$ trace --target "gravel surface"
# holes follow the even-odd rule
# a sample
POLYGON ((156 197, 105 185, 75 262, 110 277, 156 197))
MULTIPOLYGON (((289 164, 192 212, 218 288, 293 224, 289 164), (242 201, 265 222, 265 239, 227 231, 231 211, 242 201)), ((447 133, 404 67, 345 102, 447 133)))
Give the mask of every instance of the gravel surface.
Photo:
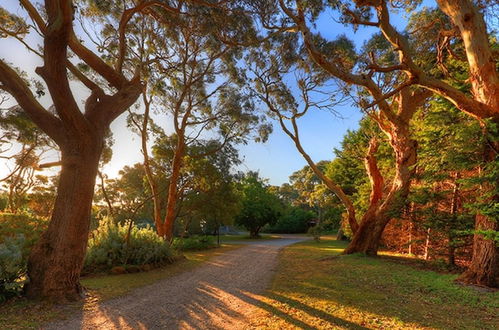
POLYGON ((48 324, 44 329, 232 329, 252 328, 252 320, 257 320, 259 315, 264 316, 265 312, 257 306, 258 302, 257 298, 270 284, 277 262, 278 251, 283 247, 305 239, 304 237, 282 236, 284 238, 258 242, 252 242, 246 246, 226 253, 211 259, 201 266, 195 269, 135 290, 126 296, 104 302, 89 310, 83 310, 69 319, 48 324))

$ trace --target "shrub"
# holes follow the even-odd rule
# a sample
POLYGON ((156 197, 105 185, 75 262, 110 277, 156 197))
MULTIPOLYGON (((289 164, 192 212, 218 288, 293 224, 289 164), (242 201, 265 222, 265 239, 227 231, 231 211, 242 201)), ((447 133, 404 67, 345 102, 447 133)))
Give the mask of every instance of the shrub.
POLYGON ((14 238, 20 235, 23 235, 25 239, 25 247, 29 250, 39 238, 41 234, 48 227, 48 222, 46 219, 34 217, 28 214, 23 213, 19 214, 5 213, 0 213, 0 243, 9 237, 14 238))
POLYGON ((0 243, 0 303, 11 297, 19 295, 22 291, 23 286, 26 281, 27 254, 23 253, 26 243, 26 241, 22 234, 16 237, 8 237, 3 240, 3 243, 0 243))
POLYGON ((314 213, 297 207, 293 207, 284 214, 280 216, 275 225, 272 226, 267 230, 272 233, 302 233, 306 232, 309 226, 309 221, 315 217, 314 213))
POLYGON ((314 240, 318 242, 324 233, 322 226, 319 224, 312 227, 310 227, 307 233, 308 235, 312 236, 314 240))
POLYGON ((31 249, 47 226, 47 221, 43 219, 33 217, 26 214, 16 214, 4 213, 0 215, 0 302, 12 297, 20 294, 26 281, 27 260, 31 249))
POLYGON ((215 238, 212 236, 193 236, 186 238, 175 238, 172 246, 176 249, 181 251, 192 250, 202 250, 217 247, 217 243, 215 242, 215 238))
POLYGON ((161 265, 170 263, 174 260, 175 254, 168 244, 161 238, 156 233, 150 226, 140 228, 134 225, 130 228, 130 221, 119 223, 115 223, 109 218, 104 218, 99 222, 99 226, 90 235, 87 252, 84 264, 84 273, 89 273, 99 271, 108 271, 116 267, 133 268, 129 266, 156 265, 161 265))

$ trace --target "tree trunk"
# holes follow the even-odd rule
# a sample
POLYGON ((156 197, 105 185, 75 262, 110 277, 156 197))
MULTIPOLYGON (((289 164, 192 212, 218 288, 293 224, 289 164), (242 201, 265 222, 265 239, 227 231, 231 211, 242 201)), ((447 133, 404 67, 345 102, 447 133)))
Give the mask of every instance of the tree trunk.
POLYGON ((250 238, 258 238, 259 236, 260 227, 256 228, 252 228, 250 231, 250 238))
POLYGON ((408 253, 409 255, 413 255, 413 248, 412 250, 413 244, 413 239, 412 235, 413 229, 413 224, 412 220, 408 220, 410 221, 409 226, 409 230, 408 247, 408 253))
MULTIPOLYGON (((458 279, 459 282, 470 284, 493 287, 497 287, 498 285, 497 278, 499 265, 498 252, 498 248, 493 240, 485 239, 481 234, 475 234, 474 237, 472 261, 470 267, 458 279)), ((497 230, 497 223, 485 216, 478 214, 475 220, 475 230, 485 230, 490 229, 497 230)))
MULTIPOLYGON (((476 232, 474 236, 472 261, 470 266, 458 279, 459 282, 476 285, 480 285, 492 287, 499 287, 499 249, 494 240, 485 238, 482 234, 476 232)), ((480 213, 475 216, 475 231, 486 230, 496 231, 499 230, 499 222, 498 220, 480 213)), ((484 154, 486 163, 490 163, 498 160, 497 151, 499 148, 498 136, 494 136, 486 145, 484 154)), ((487 191, 493 191, 497 182, 493 182, 484 184, 483 188, 487 191)), ((490 201, 494 203, 499 203, 499 196, 496 194, 490 197, 490 201)), ((499 118, 494 118, 494 124, 499 126, 499 118)))
POLYGON ((177 146, 175 152, 172 162, 172 170, 168 190, 168 194, 167 207, 165 219, 160 233, 158 230, 158 234, 164 238, 169 241, 173 238, 173 232, 175 219, 177 214, 176 210, 178 195, 178 181, 180 177, 185 148, 184 138, 182 134, 178 138, 177 146))
POLYGON ((112 219, 114 216, 114 209, 107 193, 107 189, 105 187, 105 179, 103 173, 100 171, 98 171, 98 173, 101 183, 101 189, 102 193, 107 205, 108 205, 109 215, 112 219))
MULTIPOLYGON (((460 176, 459 172, 455 172, 453 182, 453 190, 450 211, 452 221, 457 221, 456 216, 458 208, 459 189, 459 185, 458 180, 460 176)), ((452 229, 449 229, 448 236, 448 262, 449 266, 454 267, 455 265, 455 251, 456 249, 454 243, 454 233, 452 233, 452 229)))
MULTIPOLYGON (((438 0, 439 6, 444 13, 449 16, 460 32, 464 44, 470 71, 470 80, 472 87, 473 97, 480 102, 488 107, 487 111, 474 116, 481 120, 492 117, 495 124, 499 123, 499 79, 494 58, 491 49, 485 21, 482 14, 471 0, 438 0)), ((498 286, 496 279, 499 275, 498 256, 498 249, 493 241, 485 239, 478 233, 474 235, 473 254, 471 266, 458 280, 465 283, 480 285, 498 286)), ((475 230, 497 230, 498 226, 497 221, 485 215, 477 214, 475 221, 475 230)), ((485 153, 487 161, 491 162, 496 161, 496 154, 499 147, 499 143, 491 142, 492 144, 485 153)), ((457 107, 466 112, 470 113, 459 104, 455 102, 457 107)), ((498 202, 499 196, 495 195, 491 198, 498 202)))
POLYGON ((357 253, 364 253, 368 255, 377 255, 382 234, 386 226, 403 208, 406 202, 412 177, 414 173, 417 159, 417 142, 410 137, 409 122, 418 107, 423 104, 427 96, 425 91, 412 91, 406 88, 397 95, 398 110, 397 114, 391 113, 388 123, 379 116, 377 121, 380 128, 388 136, 390 144, 395 154, 395 173, 389 191, 383 199, 384 184, 382 176, 377 166, 375 155, 378 146, 371 141, 365 161, 365 165, 370 179, 372 188, 369 207, 361 222, 358 230, 344 254, 357 253))
POLYGON ((153 172, 151 167, 151 163, 149 155, 147 143, 148 137, 148 129, 150 117, 150 108, 151 100, 147 99, 146 92, 145 90, 142 95, 145 109, 144 114, 142 125, 135 123, 140 132, 141 136, 141 147, 144 160, 143 163, 147 181, 151 190, 153 205, 153 217, 156 228, 158 235, 164 237, 162 230, 161 201, 160 191, 159 190, 157 181, 154 177, 153 172))
POLYGON ((499 109, 499 77, 496 70, 496 63, 490 47, 486 24, 483 16, 473 2, 469 0, 437 0, 441 9, 452 21, 459 29, 464 44, 470 71, 470 80, 472 87, 474 97, 478 100, 488 105, 497 116, 499 109))
POLYGON ((385 224, 383 220, 376 217, 375 214, 368 214, 366 213, 358 229, 348 247, 344 250, 343 254, 347 254, 360 253, 365 254, 371 256, 376 256, 378 251, 379 245, 383 231, 386 226, 387 222, 385 224))
POLYGON ((49 226, 31 252, 28 263, 28 274, 30 281, 26 288, 28 296, 33 297, 49 298, 56 301, 71 301, 81 299, 82 290, 79 280, 87 245, 90 224, 91 208, 103 139, 96 143, 87 145, 88 140, 73 144, 73 148, 66 148, 62 150, 62 166, 54 208, 49 226))
POLYGON ((424 253, 424 260, 428 260, 429 258, 429 252, 431 233, 431 228, 428 228, 427 231, 425 244, 424 253))

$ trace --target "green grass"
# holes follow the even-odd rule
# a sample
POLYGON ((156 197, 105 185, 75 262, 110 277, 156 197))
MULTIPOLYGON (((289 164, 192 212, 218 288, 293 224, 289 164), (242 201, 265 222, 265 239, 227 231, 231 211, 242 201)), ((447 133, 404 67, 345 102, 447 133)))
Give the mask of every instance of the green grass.
POLYGON ((247 234, 240 234, 238 235, 221 235, 220 237, 220 241, 222 242, 245 241, 258 241, 263 240, 280 239, 279 235, 269 234, 261 234, 259 238, 252 238, 247 234))
POLYGON ((346 243, 327 239, 318 243, 310 241, 293 245, 283 250, 275 279, 267 295, 261 298, 263 308, 270 314, 259 322, 258 327, 278 329, 286 328, 351 329, 379 328, 386 329, 418 329, 422 328, 451 329, 499 329, 499 292, 481 292, 475 289, 458 285, 453 282, 457 275, 439 273, 419 269, 383 258, 372 258, 359 255, 339 256, 346 243))
POLYGON ((234 245, 222 245, 222 247, 214 249, 200 251, 184 252, 186 258, 175 263, 162 268, 155 269, 147 272, 117 275, 103 275, 86 277, 81 280, 82 285, 89 291, 84 301, 70 304, 63 307, 55 305, 51 303, 42 301, 31 301, 24 298, 16 299, 6 303, 0 306, 0 329, 32 329, 39 328, 43 323, 63 317, 77 310, 87 310, 92 308, 99 302, 124 295, 136 288, 141 287, 192 269, 200 265, 204 262, 213 257, 239 247, 234 245))

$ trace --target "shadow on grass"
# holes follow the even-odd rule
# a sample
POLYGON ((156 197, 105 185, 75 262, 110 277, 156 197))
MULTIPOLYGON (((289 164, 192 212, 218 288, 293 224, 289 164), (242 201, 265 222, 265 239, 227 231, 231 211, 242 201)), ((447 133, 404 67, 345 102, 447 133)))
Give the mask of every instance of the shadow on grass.
MULTIPOLYGON (((342 318, 336 317, 321 310, 312 307, 297 300, 277 294, 278 293, 272 293, 267 297, 274 299, 274 300, 292 307, 296 308, 301 311, 318 318, 330 324, 330 325, 346 327, 349 329, 356 329, 358 330, 369 329, 356 323, 350 322, 342 318)), ((294 319, 288 315, 280 311, 276 308, 268 304, 264 304, 263 308, 272 313, 279 315, 284 319, 297 326, 301 326, 299 324, 295 323, 294 319)))
MULTIPOLYGON (((493 329, 498 327, 496 316, 499 312, 499 301, 496 293, 491 292, 485 293, 454 284, 455 275, 438 273, 411 267, 408 258, 391 256, 374 258, 361 255, 340 256, 342 247, 346 246, 346 242, 324 241, 319 243, 309 242, 289 247, 283 254, 280 267, 269 297, 300 309, 315 317, 331 322, 335 322, 335 316, 353 323, 371 327, 431 327, 451 329, 493 329), (330 314, 313 306, 322 306, 325 310, 324 301, 335 307, 330 314)), ((343 325, 350 329, 351 325, 343 325)))

